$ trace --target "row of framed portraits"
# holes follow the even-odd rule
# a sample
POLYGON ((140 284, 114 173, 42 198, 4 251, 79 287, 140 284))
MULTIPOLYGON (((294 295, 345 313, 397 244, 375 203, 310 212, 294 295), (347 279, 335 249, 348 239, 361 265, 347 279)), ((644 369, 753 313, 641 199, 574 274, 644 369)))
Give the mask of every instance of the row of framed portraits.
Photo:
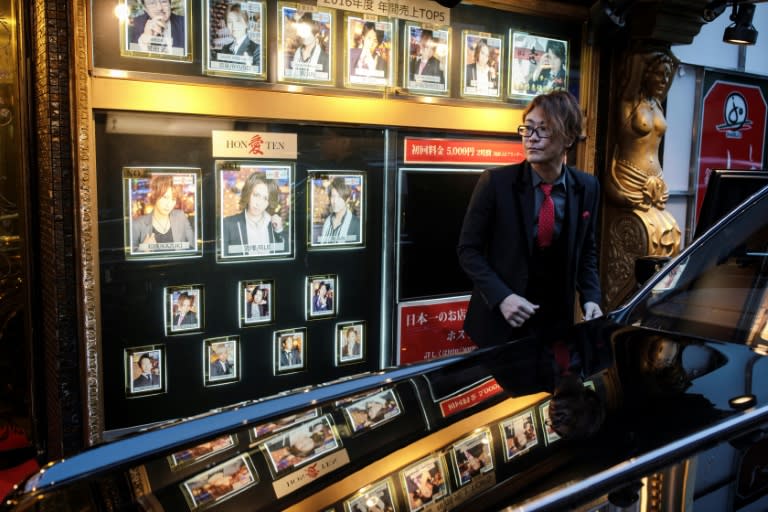
MULTIPOLYGON (((341 424, 336 424, 332 413, 322 414, 319 407, 247 429, 248 446, 238 451, 238 455, 214 466, 208 464, 206 470, 182 482, 179 486, 191 510, 209 507, 227 500, 258 484, 260 480, 253 458, 262 456, 266 459, 271 479, 277 480, 343 447, 343 438, 363 435, 403 415, 405 411, 396 391, 391 388, 380 388, 368 393, 343 399, 334 403, 341 424), (210 488, 219 488, 218 492, 210 492, 210 488)), ((495 470, 494 437, 501 444, 504 464, 519 460, 538 446, 547 446, 561 439, 550 427, 548 400, 496 422, 477 429, 441 449, 410 463, 382 479, 365 486, 357 492, 343 500, 344 512, 354 512, 407 510, 413 512, 429 508, 446 497, 484 478, 495 470), (399 503, 398 487, 405 503, 399 503)), ((238 448, 239 436, 226 435, 197 446, 176 452, 167 457, 168 467, 175 472, 206 461, 213 457, 238 448)), ((475 490, 482 490, 485 486, 476 486, 475 490)))
MULTIPOLYGON (((215 164, 216 188, 216 251, 218 261, 248 261, 267 258, 291 258, 294 253, 294 164, 276 162, 217 160, 215 164)), ((199 257, 203 253, 201 169, 197 168, 163 167, 123 167, 122 172, 124 211, 124 240, 126 260, 138 260, 199 257)), ((361 171, 309 171, 306 182, 308 203, 307 208, 307 247, 311 250, 365 247, 365 173, 361 171)))
MULTIPOLYGON (((159 344, 124 349, 125 375, 125 391, 127 397, 141 397, 165 393, 167 389, 168 364, 165 345, 159 344)), ((241 341, 239 335, 231 335, 206 339, 202 340, 202 351, 203 363, 202 370, 203 386, 208 387, 240 382, 242 374, 241 341)), ((293 328, 274 331, 272 335, 274 376, 306 371, 309 345, 306 328, 293 328)), ((365 361, 367 340, 366 323, 362 321, 348 321, 336 323, 334 342, 335 364, 339 366, 357 363, 365 361)))
MULTIPOLYGON (((164 313, 165 335, 193 334, 202 331, 205 326, 205 287, 201 283, 192 285, 172 286, 164 288, 164 313)), ((276 285, 273 279, 239 281, 236 288, 239 328, 259 326, 275 322, 276 315, 275 308, 276 285)), ((316 320, 336 317, 339 308, 339 280, 336 274, 311 275, 305 278, 305 320, 316 320)))
MULTIPOLYGON (((399 86, 418 94, 451 95, 450 68, 455 59, 452 53, 452 29, 448 26, 434 26, 409 22, 405 24, 402 43, 398 43, 398 19, 347 14, 343 22, 343 80, 345 88, 384 89, 399 86), (396 78, 396 69, 403 69, 400 82, 396 78)), ((567 87, 569 63, 569 41, 510 29, 508 55, 504 35, 468 30, 462 31, 460 46, 461 81, 459 90, 460 96, 501 100, 506 82, 508 97, 531 97, 540 93, 567 87)), ((203 72, 209 75, 262 80, 267 80, 267 4, 263 1, 205 0, 205 21, 202 25, 204 46, 203 72)), ((296 3, 277 2, 277 81, 332 86, 336 84, 336 33, 336 10, 296 3)), ((192 29, 191 0, 124 0, 126 16, 121 25, 121 56, 192 62, 191 37, 192 29)))

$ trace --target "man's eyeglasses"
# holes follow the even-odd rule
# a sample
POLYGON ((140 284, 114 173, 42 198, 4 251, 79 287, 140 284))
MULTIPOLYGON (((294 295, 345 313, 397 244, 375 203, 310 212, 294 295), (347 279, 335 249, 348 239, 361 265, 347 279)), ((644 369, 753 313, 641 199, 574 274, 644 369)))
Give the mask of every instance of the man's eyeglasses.
POLYGON ((551 137, 551 135, 546 127, 538 126, 540 127, 535 127, 527 125, 520 125, 517 130, 518 134, 526 138, 535 135, 542 139, 549 138, 551 137))

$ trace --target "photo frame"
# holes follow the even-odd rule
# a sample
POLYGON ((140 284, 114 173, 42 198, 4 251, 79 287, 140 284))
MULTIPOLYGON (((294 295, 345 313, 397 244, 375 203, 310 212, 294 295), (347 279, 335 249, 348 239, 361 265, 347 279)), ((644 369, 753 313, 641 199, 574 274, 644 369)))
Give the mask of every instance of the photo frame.
POLYGON ((490 430, 486 428, 475 432, 452 445, 450 452, 452 465, 458 485, 463 486, 470 483, 474 477, 475 478, 494 469, 493 457, 492 453, 493 449, 492 439, 490 430))
POLYGON ((255 326, 272 323, 274 319, 273 305, 275 304, 275 287, 274 280, 251 280, 247 281, 240 281, 238 285, 238 295, 240 327, 255 326))
POLYGON ((236 382, 240 380, 240 368, 241 364, 240 349, 240 340, 239 336, 228 336, 204 339, 203 342, 203 353, 204 383, 205 387, 236 382))
POLYGON ((303 412, 282 417, 270 422, 258 425, 249 429, 249 437, 251 443, 258 441, 270 436, 275 433, 282 431, 293 426, 319 417, 320 408, 314 408, 303 412))
POLYGON ((273 336, 274 374, 277 375, 302 371, 306 369, 306 359, 307 355, 306 338, 306 328, 298 328, 275 331, 273 336))
POLYGON ((183 334, 202 330, 204 314, 204 287, 200 284, 193 284, 189 285, 166 287, 164 291, 165 302, 165 331, 167 335, 183 334))
POLYGON ((544 434, 544 436, 547 446, 561 439, 561 437, 556 433, 552 427, 552 425, 549 412, 551 399, 544 402, 538 406, 539 416, 544 434))
POLYGON ((346 31, 345 64, 345 86, 353 88, 380 89, 393 86, 396 54, 394 41, 395 25, 392 21, 376 17, 364 18, 357 16, 347 16, 345 26, 346 31))
POLYGON ((181 483, 180 487, 190 510, 204 510, 219 504, 258 484, 259 480, 258 474, 249 454, 245 453, 207 470, 181 483))
POLYGON ((126 396, 131 397, 151 395, 164 393, 166 389, 166 372, 165 345, 148 345, 139 347, 128 348, 124 349, 125 381, 126 396))
POLYGON ((533 409, 530 409, 504 420, 499 423, 500 432, 504 447, 504 457, 507 462, 527 452, 539 443, 538 435, 536 427, 536 418, 533 409))
POLYGON ((568 85, 570 60, 569 53, 569 44, 567 40, 553 38, 521 32, 510 31, 510 51, 509 96, 516 96, 526 98, 531 98, 539 94, 546 93, 556 90, 567 89, 568 85))
POLYGON ((224 76, 257 80, 265 80, 267 75, 266 70, 266 59, 268 52, 266 46, 266 1, 206 0, 205 5, 206 20, 205 27, 206 57, 204 63, 204 70, 207 75, 224 76))
POLYGON ((289 258, 293 256, 293 166, 288 164, 252 161, 217 160, 215 164, 217 180, 217 208, 218 214, 217 231, 218 260, 223 261, 247 261, 269 258, 289 258))
POLYGON ((344 416, 351 432, 356 433, 370 430, 390 421, 402 414, 403 410, 397 395, 393 389, 387 389, 369 395, 343 407, 344 416))
POLYGON ((270 465, 270 470, 275 474, 286 472, 296 469, 320 457, 341 447, 341 440, 336 431, 335 426, 330 415, 326 414, 317 419, 303 423, 270 438, 261 446, 270 465))
POLYGON ((445 466, 441 455, 431 455, 405 468, 399 472, 402 489, 407 501, 409 512, 415 512, 422 509, 436 502, 448 494, 448 487, 445 466))
POLYGON ((218 454, 233 448, 238 444, 237 437, 233 435, 224 435, 212 440, 173 453, 167 457, 170 469, 176 471, 180 469, 208 459, 218 454))
POLYGON ((358 512, 374 510, 381 511, 392 511, 396 510, 395 505, 397 499, 394 488, 394 484, 391 478, 385 478, 385 479, 365 487, 353 496, 344 501, 344 512, 358 512))
POLYGON ((308 215, 308 247, 315 249, 323 248, 332 249, 343 247, 360 247, 364 246, 365 206, 365 174, 360 172, 343 172, 309 171, 307 179, 308 215))
POLYGON ((306 279, 306 315, 307 319, 316 319, 336 316, 338 308, 338 277, 334 274, 308 276, 306 279))
POLYGON ((125 255, 127 260, 141 260, 200 257, 202 253, 201 214, 201 172, 199 168, 149 167, 124 167, 122 171, 125 255))
POLYGON ((296 3, 278 2, 278 81, 305 83, 317 85, 334 85, 334 55, 335 11, 311 5, 296 3))
POLYGON ((504 36, 487 33, 470 31, 463 31, 461 44, 462 52, 462 75, 461 96, 496 100, 501 99, 503 87, 504 59, 504 36))
POLYGON ((367 341, 366 324, 364 321, 352 321, 348 322, 337 323, 335 330, 335 342, 336 364, 338 366, 365 361, 367 341))
POLYGON ((193 61, 191 38, 192 16, 191 0, 123 0, 127 15, 125 20, 120 23, 120 54, 124 57, 134 57, 189 62, 193 61))
POLYGON ((448 95, 450 91, 448 78, 450 74, 449 64, 451 59, 450 51, 451 43, 450 37, 451 29, 447 27, 443 28, 434 28, 428 25, 408 23, 405 28, 404 61, 403 86, 411 92, 416 93, 434 95, 448 95))

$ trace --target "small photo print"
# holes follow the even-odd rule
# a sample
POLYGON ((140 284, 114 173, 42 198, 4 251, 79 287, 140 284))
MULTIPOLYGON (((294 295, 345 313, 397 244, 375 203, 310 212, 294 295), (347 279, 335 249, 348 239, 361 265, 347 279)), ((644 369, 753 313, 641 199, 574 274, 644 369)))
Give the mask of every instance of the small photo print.
POLYGON ((279 13, 278 24, 280 48, 278 50, 278 81, 307 82, 322 85, 329 85, 333 83, 333 59, 334 11, 309 5, 278 2, 279 13))
POLYGON ((257 280, 255 281, 241 281, 239 284, 239 301, 241 305, 240 323, 242 327, 251 325, 266 324, 273 321, 274 287, 274 281, 270 280, 257 280))
POLYGON ((539 443, 536 430, 534 410, 531 409, 500 422, 499 426, 501 435, 504 440, 505 454, 505 461, 509 461, 525 453, 539 443))
POLYGON ((258 475, 249 454, 242 454, 222 464, 218 465, 183 482, 180 486, 190 510, 201 510, 209 508, 235 496, 253 486, 259 482, 258 475))
POLYGON ((539 414, 543 427, 546 443, 548 445, 562 438, 556 433, 552 427, 552 422, 550 416, 550 399, 539 405, 539 414))
POLYGON ((310 235, 309 247, 328 247, 359 246, 363 245, 364 207, 364 175, 360 173, 341 174, 312 171, 308 173, 310 224, 309 231, 310 235))
POLYGON ((447 78, 449 74, 448 64, 450 60, 450 29, 434 30, 420 25, 408 24, 406 28, 405 55, 407 55, 405 77, 405 87, 412 92, 443 95, 448 93, 448 83, 447 78))
POLYGON ((219 248, 219 258, 223 260, 249 260, 279 257, 287 257, 292 255, 292 169, 290 165, 240 161, 216 161, 219 220, 217 224, 218 232, 217 241, 219 248))
POLYGON ((165 289, 165 301, 166 335, 178 334, 191 331, 199 331, 202 327, 203 303, 203 285, 184 285, 186 286, 169 287, 165 289))
POLYGON ((161 345, 153 345, 134 348, 129 348, 124 350, 125 364, 125 375, 127 395, 132 396, 161 393, 165 391, 165 348, 161 345))
POLYGON ((251 441, 264 438, 300 423, 303 423, 312 419, 319 417, 319 409, 315 408, 304 412, 283 417, 273 421, 253 427, 249 431, 251 441))
POLYGON ((273 333, 275 374, 290 373, 306 369, 306 329, 304 328, 276 331, 273 333))
POLYGON ((230 449, 237 445, 237 438, 233 435, 225 435, 204 443, 171 454, 168 458, 169 465, 172 470, 178 470, 179 468, 188 466, 207 459, 217 454, 230 449))
POLYGON ((462 96, 473 96, 497 99, 501 97, 501 79, 503 68, 503 37, 487 34, 464 31, 462 41, 462 56, 464 64, 464 69, 462 92, 462 96))
POLYGON ((309 276, 307 279, 307 315, 308 319, 335 316, 338 307, 337 300, 337 279, 336 275, 323 275, 319 276, 309 276))
POLYGON ((342 407, 347 421, 352 432, 359 432, 374 428, 395 418, 402 414, 402 409, 394 389, 389 389, 367 396, 349 405, 342 407))
POLYGON ((124 167, 123 172, 123 183, 125 218, 124 234, 126 259, 163 259, 201 256, 202 252, 199 240, 201 236, 200 225, 200 170, 189 168, 150 168, 124 167))
POLYGON ((338 449, 341 445, 340 440, 335 431, 330 415, 325 415, 315 420, 306 422, 280 434, 275 435, 262 445, 274 473, 290 470, 301 466, 331 451, 338 449))
POLYGON ((336 326, 336 364, 341 365, 364 361, 366 341, 365 332, 365 322, 360 321, 356 322, 350 322, 338 323, 336 326))
POLYGON ((127 16, 126 20, 121 23, 121 56, 140 57, 173 60, 183 62, 191 62, 192 58, 190 37, 191 17, 191 0, 124 0, 127 16))
POLYGON ((492 456, 492 441, 490 432, 487 428, 469 436, 454 444, 451 450, 451 456, 459 485, 465 485, 471 482, 472 479, 482 474, 493 470, 494 466, 492 456))
POLYGON ((511 63, 509 95, 531 97, 544 93, 567 88, 568 80, 568 41, 556 39, 518 32, 513 32, 511 39, 511 63))
POLYGON ((239 353, 239 336, 227 336, 223 337, 212 338, 203 340, 204 353, 205 383, 206 386, 231 382, 238 381, 240 376, 239 367, 240 360, 239 353))
POLYGON ((441 456, 436 455, 424 459, 400 471, 400 477, 404 492, 407 497, 407 501, 410 512, 418 511, 437 501, 448 494, 448 490, 445 469, 441 456))
POLYGON ((261 1, 206 0, 207 24, 207 50, 206 73, 210 75, 232 76, 237 78, 262 79, 266 78, 264 60, 267 54, 264 50, 265 32, 265 3, 261 1))
POLYGON ((393 85, 393 64, 394 58, 392 41, 394 30, 394 24, 390 21, 381 21, 350 16, 347 20, 347 59, 346 66, 347 72, 346 79, 347 85, 354 87, 373 88, 381 88, 393 85))
POLYGON ((396 498, 394 492, 394 487, 391 477, 368 486, 344 502, 344 512, 393 512, 396 510, 395 505, 396 498))

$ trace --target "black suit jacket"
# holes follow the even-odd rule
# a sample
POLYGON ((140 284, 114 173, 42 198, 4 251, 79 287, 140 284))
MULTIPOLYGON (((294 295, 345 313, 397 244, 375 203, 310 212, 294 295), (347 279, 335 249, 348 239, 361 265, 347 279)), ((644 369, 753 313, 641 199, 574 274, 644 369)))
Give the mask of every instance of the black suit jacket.
MULTIPOLYGON (((240 46, 236 50, 235 55, 243 55, 247 54, 252 57, 251 65, 258 65, 260 62, 260 45, 249 38, 246 38, 240 46)), ((233 41, 222 47, 221 53, 233 54, 232 47, 236 42, 233 41)))
MULTIPOLYGON (((171 14, 169 22, 170 22, 172 34, 172 44, 174 48, 184 48, 186 43, 185 28, 185 17, 174 14, 171 14)), ((133 43, 137 43, 139 38, 144 31, 145 26, 150 17, 145 13, 132 19, 132 28, 130 34, 130 41, 133 43)))
MULTIPOLYGON (((223 218, 222 239, 222 248, 224 256, 230 256, 243 255, 242 249, 240 252, 234 252, 230 250, 230 246, 248 245, 247 234, 247 229, 245 217, 245 211, 237 214, 223 218)), ((280 233, 275 232, 271 223, 267 226, 270 243, 285 242, 284 231, 280 233)))
POLYGON ((149 374, 149 378, 143 374, 133 380, 133 387, 135 388, 155 386, 160 386, 160 379, 159 375, 153 374, 149 374))
MULTIPOLYGON (((466 212, 457 250, 460 264, 474 285, 463 329, 477 345, 486 346, 502 343, 516 337, 520 332, 513 329, 502 316, 498 306, 504 298, 513 293, 524 296, 528 287, 529 267, 534 246, 535 199, 530 165, 526 162, 485 170, 479 179, 466 212)), ((565 266, 564 296, 568 298, 567 311, 574 311, 575 291, 580 293, 581 303, 601 301, 595 237, 600 191, 596 177, 567 166, 565 172, 567 200, 564 224, 568 226, 566 246, 568 257, 565 266)))

